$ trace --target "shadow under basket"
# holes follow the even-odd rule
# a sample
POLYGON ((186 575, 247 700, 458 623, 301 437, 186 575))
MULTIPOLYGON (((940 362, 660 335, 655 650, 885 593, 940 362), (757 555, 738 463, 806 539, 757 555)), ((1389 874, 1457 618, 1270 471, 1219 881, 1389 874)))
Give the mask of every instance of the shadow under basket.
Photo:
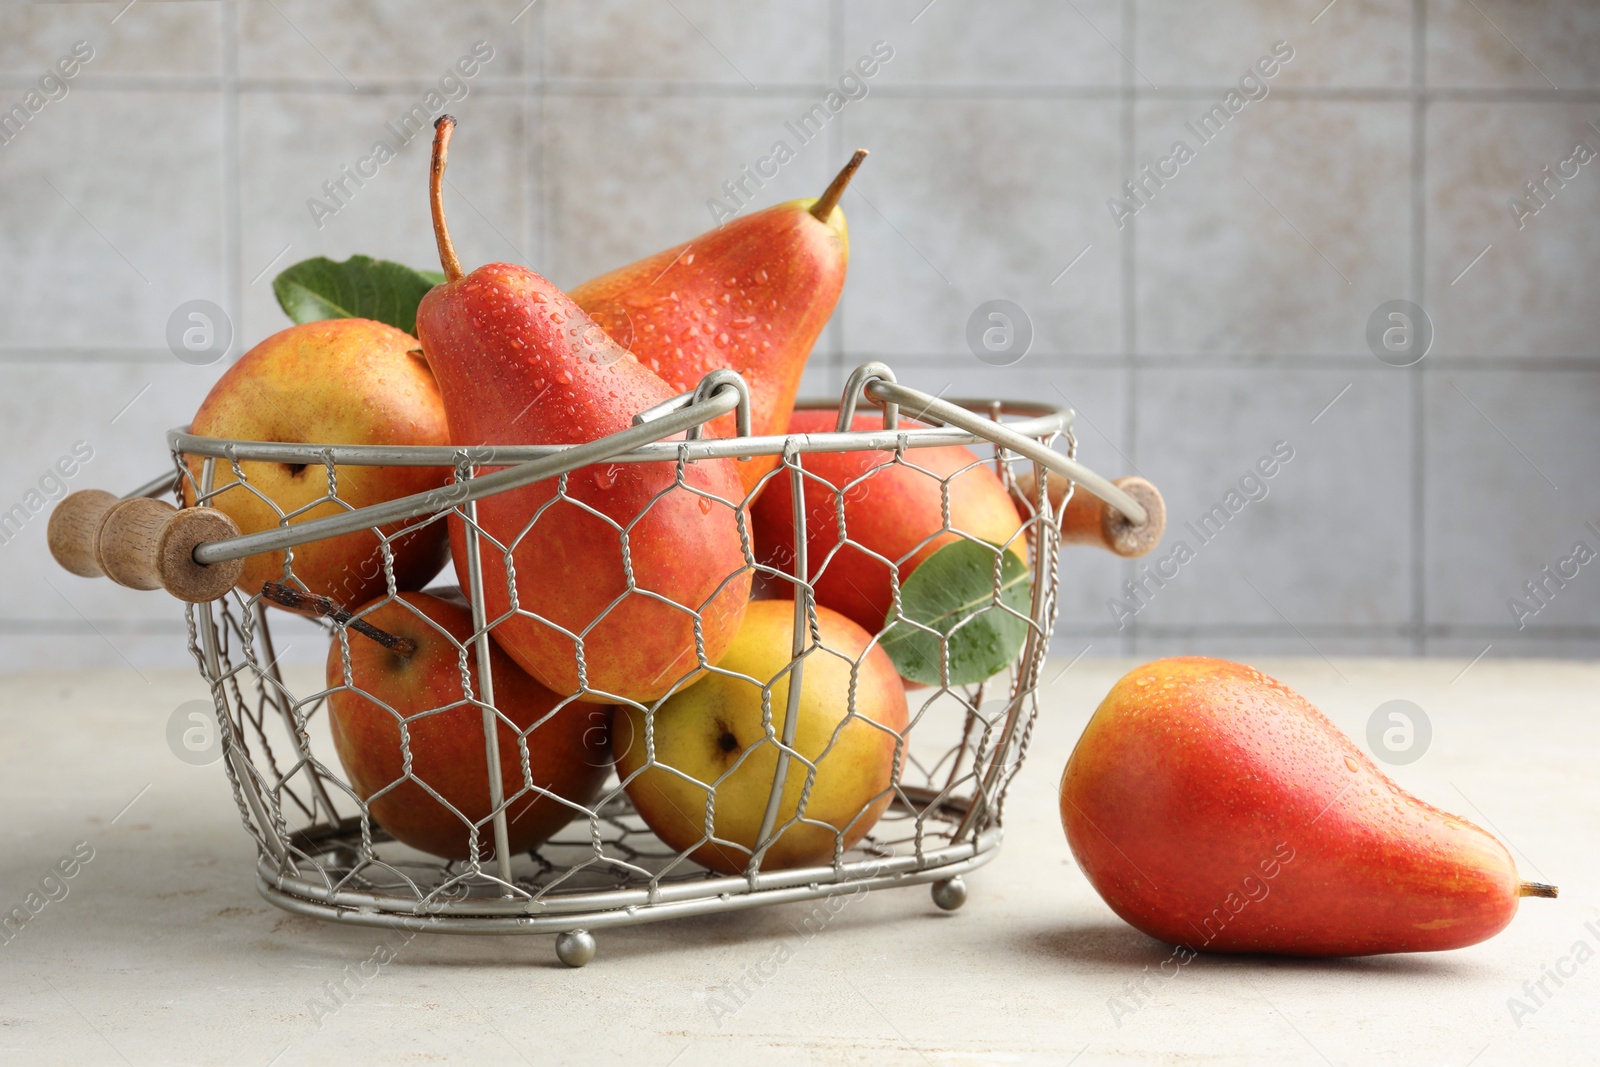
MULTIPOLYGON (((867 363, 852 375, 840 402, 802 403, 840 412, 834 432, 757 437, 749 435, 748 392, 736 373, 715 371, 694 391, 636 416, 629 429, 584 444, 567 446, 385 447, 247 442, 169 433, 176 470, 122 499, 92 490, 69 497, 51 518, 51 549, 69 570, 139 588, 163 588, 188 602, 189 644, 214 698, 223 759, 244 826, 257 844, 256 880, 261 896, 287 911, 345 924, 467 934, 553 933, 560 961, 580 967, 595 955, 594 932, 609 927, 927 883, 938 908, 957 910, 967 899, 963 876, 998 854, 1005 794, 1026 753, 1056 608, 1059 548, 1065 543, 1092 544, 1125 556, 1143 555, 1158 541, 1165 518, 1158 492, 1140 479, 1107 480, 1077 463, 1069 410, 1036 402, 944 401, 898 384, 887 366, 867 363), (400 530, 457 520, 466 531, 465 593, 474 631, 458 643, 464 687, 486 693, 496 617, 485 607, 487 583, 505 582, 513 613, 519 612, 511 551, 477 525, 479 500, 542 482, 566 499, 569 474, 603 463, 675 466, 680 492, 685 470, 699 461, 777 456, 777 464, 745 500, 712 500, 737 522, 744 547, 739 569, 759 587, 779 585, 793 598, 796 619, 786 707, 772 706, 759 741, 777 750, 765 820, 742 873, 714 874, 652 833, 613 770, 591 804, 574 805, 570 823, 530 852, 506 849, 508 810, 543 791, 526 771, 544 721, 521 731, 489 700, 466 696, 482 713, 486 768, 501 767, 500 741, 510 725, 523 758, 521 784, 487 773, 488 814, 462 822, 471 839, 469 858, 447 861, 394 841, 349 780, 331 741, 329 699, 351 685, 349 643, 363 640, 348 612, 318 620, 344 654, 345 684, 297 694, 285 680, 271 632, 278 609, 233 587, 244 558, 285 551, 282 584, 294 586, 295 546, 364 530, 378 539, 390 593, 357 611, 361 618, 394 599, 393 546, 400 530), (1008 551, 1025 560, 1030 592, 1021 610, 1004 602, 999 558, 990 610, 1009 612, 1022 632, 1020 650, 1007 668, 980 683, 952 684, 947 641, 939 641, 942 685, 907 686, 908 726, 893 733, 900 760, 889 782, 890 803, 863 838, 849 841, 838 825, 831 863, 772 870, 762 864, 772 842, 806 819, 807 791, 791 814, 779 815, 785 785, 793 774, 818 774, 832 748, 808 755, 795 749, 794 723, 808 655, 822 654, 813 589, 831 559, 807 561, 807 507, 794 507, 793 558, 782 567, 758 561, 749 534, 749 501, 775 479, 787 479, 793 498, 804 499, 809 455, 870 450, 878 464, 938 480, 946 502, 951 481, 977 466, 999 478, 1023 520, 1008 551), (328 514, 306 519, 302 508, 265 530, 244 535, 209 504, 224 492, 253 492, 246 464, 303 464, 316 478, 326 471, 328 514), (341 474, 356 466, 445 467, 454 477, 440 489, 353 509, 339 497, 341 474), (919 450, 953 445, 974 450, 967 469, 940 475, 918 465, 919 450), (863 396, 882 410, 881 428, 846 430, 863 396), (701 425, 732 412, 742 432, 729 438, 702 437, 701 425), (175 491, 180 508, 155 499, 175 491)), ((705 782, 707 839, 714 838, 718 781, 705 782)), ((632 707, 649 725, 667 697, 632 707)), ((903 560, 888 560, 897 613, 903 560)), ((635 589, 627 537, 621 538, 626 590, 635 589)), ((900 617, 893 614, 854 663, 872 652, 900 617)), ((842 515, 853 486, 827 488, 842 515)), ((948 504, 942 534, 978 541, 950 523, 948 504)), ((581 685, 562 701, 597 695, 581 685)), ((854 684, 843 698, 856 714, 854 684)))

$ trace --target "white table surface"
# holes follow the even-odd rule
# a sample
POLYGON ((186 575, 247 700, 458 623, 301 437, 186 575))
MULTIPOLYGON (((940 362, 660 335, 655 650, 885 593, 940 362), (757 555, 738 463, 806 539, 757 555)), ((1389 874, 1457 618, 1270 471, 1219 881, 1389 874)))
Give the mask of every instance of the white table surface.
POLYGON ((189 767, 170 754, 163 732, 173 707, 206 693, 196 674, 33 675, 0 679, 0 908, 10 910, 81 840, 95 855, 0 954, 0 1064, 388 1064, 422 1062, 630 1064, 1082 1064, 1143 1062, 1561 1064, 1600 1061, 1600 664, 1495 660, 1489 656, 1458 678, 1465 661, 1265 660, 1257 665, 1301 690, 1358 740, 1374 707, 1394 697, 1414 701, 1431 716, 1434 739, 1421 760, 1390 772, 1405 788, 1501 833, 1525 874, 1561 884, 1559 901, 1528 900, 1509 929, 1488 943, 1449 953, 1333 961, 1200 957, 1172 978, 1144 982, 1150 993, 1131 1015, 1110 1007, 1171 951, 1120 923, 1075 868, 1056 817, 1055 784, 1084 721, 1129 662, 1082 660, 1046 688, 1035 741, 1007 804, 1007 836, 999 859, 968 877, 971 898, 959 913, 938 913, 923 886, 868 894, 809 939, 795 929, 810 907, 795 905, 601 932, 596 961, 576 972, 555 963, 551 937, 453 938, 340 928, 275 910, 254 893, 253 857, 220 765, 189 767), (371 957, 384 941, 398 951, 337 1013, 319 1019, 310 1005, 326 983, 371 957), (793 954, 736 1012, 720 1010, 747 969, 793 954), (1536 1006, 1524 989, 1565 958, 1568 977, 1536 1006), (1535 1009, 1517 1019, 1507 1005, 1514 996, 1535 1009), (1597 955, 1576 964, 1578 941, 1597 955))

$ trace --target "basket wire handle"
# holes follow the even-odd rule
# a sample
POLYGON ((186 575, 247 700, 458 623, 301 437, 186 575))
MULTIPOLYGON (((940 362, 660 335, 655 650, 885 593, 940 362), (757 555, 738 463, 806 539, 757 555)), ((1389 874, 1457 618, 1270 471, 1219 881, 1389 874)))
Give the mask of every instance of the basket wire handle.
MULTIPOLYGON (((473 644, 477 673, 477 701, 480 705, 489 793, 494 854, 503 897, 513 896, 513 877, 498 732, 499 722, 491 667, 492 663, 488 619, 482 574, 480 538, 475 499, 470 498, 460 507, 464 523, 466 565, 469 573, 470 606, 474 630, 473 644)), ((456 468, 457 485, 471 485, 473 470, 464 452, 456 468)))
POLYGON ((1115 509, 1135 528, 1143 527, 1152 520, 1151 512, 1130 493, 1082 464, 1055 451, 1033 439, 1019 434, 999 423, 954 404, 874 375, 863 387, 867 396, 888 406, 892 404, 920 410, 918 418, 954 426, 1019 454, 1041 466, 1065 477, 1115 509))
MULTIPOLYGON (((700 426, 733 411, 741 437, 750 434, 750 390, 737 372, 722 369, 707 376, 698 387, 634 416, 634 425, 607 436, 473 478, 344 513, 240 535, 225 516, 208 508, 172 509, 142 496, 171 485, 164 476, 121 501, 109 494, 85 490, 66 498, 51 517, 51 552, 66 569, 89 578, 103 574, 138 589, 164 587, 183 599, 201 603, 231 588, 242 559, 422 516, 599 463, 681 434, 696 440, 700 426), (113 544, 119 525, 102 522, 115 505, 137 522, 122 522, 137 543, 113 544)), ((1100 544, 1122 556, 1141 556, 1155 547, 1165 523, 1159 492, 1139 478, 1113 483, 1079 463, 993 419, 897 383, 890 368, 871 361, 853 371, 840 405, 838 426, 848 429, 861 394, 883 406, 885 431, 896 430, 900 407, 910 405, 922 418, 972 434, 1034 461, 1041 470, 1054 471, 1110 506, 1100 510, 1075 496, 1059 508, 1063 536, 1070 541, 1100 544)), ((478 466, 494 464, 495 447, 467 448, 468 461, 478 466)))
MULTIPOLYGON (((880 381, 896 384, 895 374, 885 363, 873 361, 859 365, 851 374, 843 391, 835 432, 850 432, 859 397, 869 382, 880 381)), ((883 430, 892 431, 898 428, 899 405, 891 401, 883 401, 883 430)))
POLYGON ((755 841, 755 848, 748 871, 751 887, 755 889, 757 872, 771 845, 783 794, 785 790, 795 743, 803 681, 805 655, 809 645, 813 590, 809 568, 805 485, 803 465, 799 451, 786 451, 783 464, 790 482, 795 551, 792 566, 795 579, 790 661, 783 726, 773 780, 755 841))
MULTIPOLYGON (((705 375, 693 391, 684 393, 638 413, 633 416, 632 425, 636 427, 652 422, 665 415, 707 402, 726 386, 731 387, 738 393, 738 405, 735 411, 737 437, 750 437, 752 432, 752 420, 748 385, 739 373, 730 369, 717 369, 705 375)), ((704 423, 697 423, 685 433, 685 440, 700 440, 704 423)), ((749 460, 750 456, 740 456, 740 460, 749 460)))
MULTIPOLYGON (((553 477, 621 455, 643 445, 666 439, 735 410, 740 402, 737 388, 724 383, 711 398, 696 403, 693 392, 676 399, 680 408, 593 441, 567 448, 556 454, 512 466, 462 482, 364 507, 359 510, 200 545, 193 556, 201 564, 219 563, 418 517, 553 477)), ((493 464, 494 448, 468 448, 467 457, 476 467, 493 464)))

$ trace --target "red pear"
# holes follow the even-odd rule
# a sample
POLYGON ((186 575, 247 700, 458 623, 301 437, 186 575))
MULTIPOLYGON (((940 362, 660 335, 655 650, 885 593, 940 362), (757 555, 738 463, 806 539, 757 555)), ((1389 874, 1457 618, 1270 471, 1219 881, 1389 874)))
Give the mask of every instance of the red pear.
MULTIPOLYGON (((856 153, 820 198, 793 200, 731 220, 696 238, 585 282, 571 291, 572 298, 617 340, 680 392, 694 388, 707 372, 727 368, 740 372, 750 388, 752 433, 759 435, 782 434, 793 408, 807 358, 840 297, 848 261, 848 229, 838 201, 867 152, 856 153)), ((779 463, 777 456, 742 461, 737 468, 747 491, 779 463)), ((715 424, 724 437, 735 434, 733 414, 715 424)))
MULTIPOLYGON (((894 600, 889 561, 895 561, 902 585, 919 564, 962 534, 1008 547, 1025 562, 1027 549, 1018 513, 999 477, 971 449, 957 445, 906 450, 904 463, 896 463, 892 450, 804 454, 807 556, 817 602, 844 614, 872 634, 882 629, 894 600), (846 542, 840 543, 838 514, 842 503, 846 542), (948 489, 949 530, 945 529, 945 485, 948 489)), ((792 574, 795 547, 791 482, 786 474, 773 479, 751 507, 759 561, 792 574)), ((795 434, 831 432, 837 424, 837 411, 805 410, 795 412, 786 429, 795 434)), ((882 429, 881 417, 862 413, 851 422, 853 431, 882 429)), ((900 426, 914 428, 923 425, 902 417, 900 426)), ((778 582, 779 591, 793 592, 790 583, 778 582)))
MULTIPOLYGON (((471 611, 462 603, 423 593, 403 593, 363 615, 362 620, 415 649, 404 656, 365 636, 350 635, 348 681, 340 641, 331 645, 326 665, 331 730, 336 750, 352 785, 381 826, 400 842, 448 859, 469 857, 470 830, 477 825, 479 856, 492 854, 494 846, 482 710, 470 701, 476 694, 477 670, 471 611), (405 720, 411 759, 408 773, 401 741, 401 721, 405 720), (473 692, 464 689, 461 650, 464 646, 473 692)), ((512 801, 507 809, 509 845, 513 853, 535 848, 594 802, 609 771, 609 709, 573 702, 557 709, 560 699, 528 676, 491 642, 490 661, 496 706, 503 715, 497 731, 503 795, 512 801), (528 776, 524 777, 519 736, 526 736, 528 776)))
MULTIPOLYGON (((751 584, 741 541, 743 492, 733 459, 688 463, 679 482, 676 463, 597 465, 569 473, 563 498, 554 479, 482 499, 477 506, 478 524, 508 554, 486 539, 482 543, 485 598, 496 641, 541 683, 561 694, 579 692, 581 661, 586 701, 654 700, 721 655, 737 632, 751 584), (517 597, 515 614, 510 594, 513 578, 517 597)), ((443 397, 452 442, 459 445, 584 443, 630 427, 633 414, 672 398, 678 392, 611 340, 564 292, 524 267, 497 262, 463 274, 444 225, 441 182, 453 119, 438 122, 431 179, 435 228, 446 281, 426 294, 418 308, 417 331, 443 397)), ((468 586, 463 524, 452 519, 451 538, 458 576, 468 586)))
POLYGON ((1120 679, 1092 716, 1066 767, 1060 790, 1061 816, 1073 854, 1092 884, 1118 915, 1150 936, 1194 950, 1326 957, 1459 948, 1489 938, 1510 923, 1521 896, 1555 896, 1554 887, 1520 881, 1508 850, 1491 835, 1404 792, 1315 707, 1286 686, 1247 666, 1211 658, 1158 659, 1120 679))

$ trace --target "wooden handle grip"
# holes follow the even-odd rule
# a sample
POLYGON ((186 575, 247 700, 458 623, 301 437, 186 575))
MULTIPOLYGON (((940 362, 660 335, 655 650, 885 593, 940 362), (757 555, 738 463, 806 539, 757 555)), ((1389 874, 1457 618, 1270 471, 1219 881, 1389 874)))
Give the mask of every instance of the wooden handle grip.
POLYGON ((107 511, 120 501, 113 493, 91 489, 72 493, 53 509, 48 521, 47 538, 50 551, 58 564, 71 573, 81 577, 91 578, 105 575, 95 553, 96 533, 107 511))
POLYGON ((202 507, 179 510, 167 502, 143 497, 121 499, 101 490, 85 490, 71 494, 56 507, 49 520, 48 541, 52 555, 67 571, 85 577, 105 576, 125 587, 144 590, 163 589, 185 602, 198 603, 212 601, 232 588, 243 570, 243 559, 207 566, 195 562, 192 552, 198 544, 240 535, 238 528, 228 516, 214 509, 202 507))
MULTIPOLYGON (((1064 543, 1089 545, 1103 548, 1121 557, 1130 558, 1146 555, 1156 547, 1164 533, 1166 518, 1164 500, 1154 485, 1142 477, 1130 476, 1114 480, 1114 484, 1132 497, 1146 509, 1147 521, 1136 527, 1115 508, 1080 488, 1073 493, 1062 517, 1061 538, 1064 543)), ((1064 476, 1050 472, 1047 483, 1050 505, 1058 509, 1070 483, 1064 476)), ((1024 472, 1017 480, 1018 492, 1030 503, 1038 498, 1033 472, 1024 472)))

